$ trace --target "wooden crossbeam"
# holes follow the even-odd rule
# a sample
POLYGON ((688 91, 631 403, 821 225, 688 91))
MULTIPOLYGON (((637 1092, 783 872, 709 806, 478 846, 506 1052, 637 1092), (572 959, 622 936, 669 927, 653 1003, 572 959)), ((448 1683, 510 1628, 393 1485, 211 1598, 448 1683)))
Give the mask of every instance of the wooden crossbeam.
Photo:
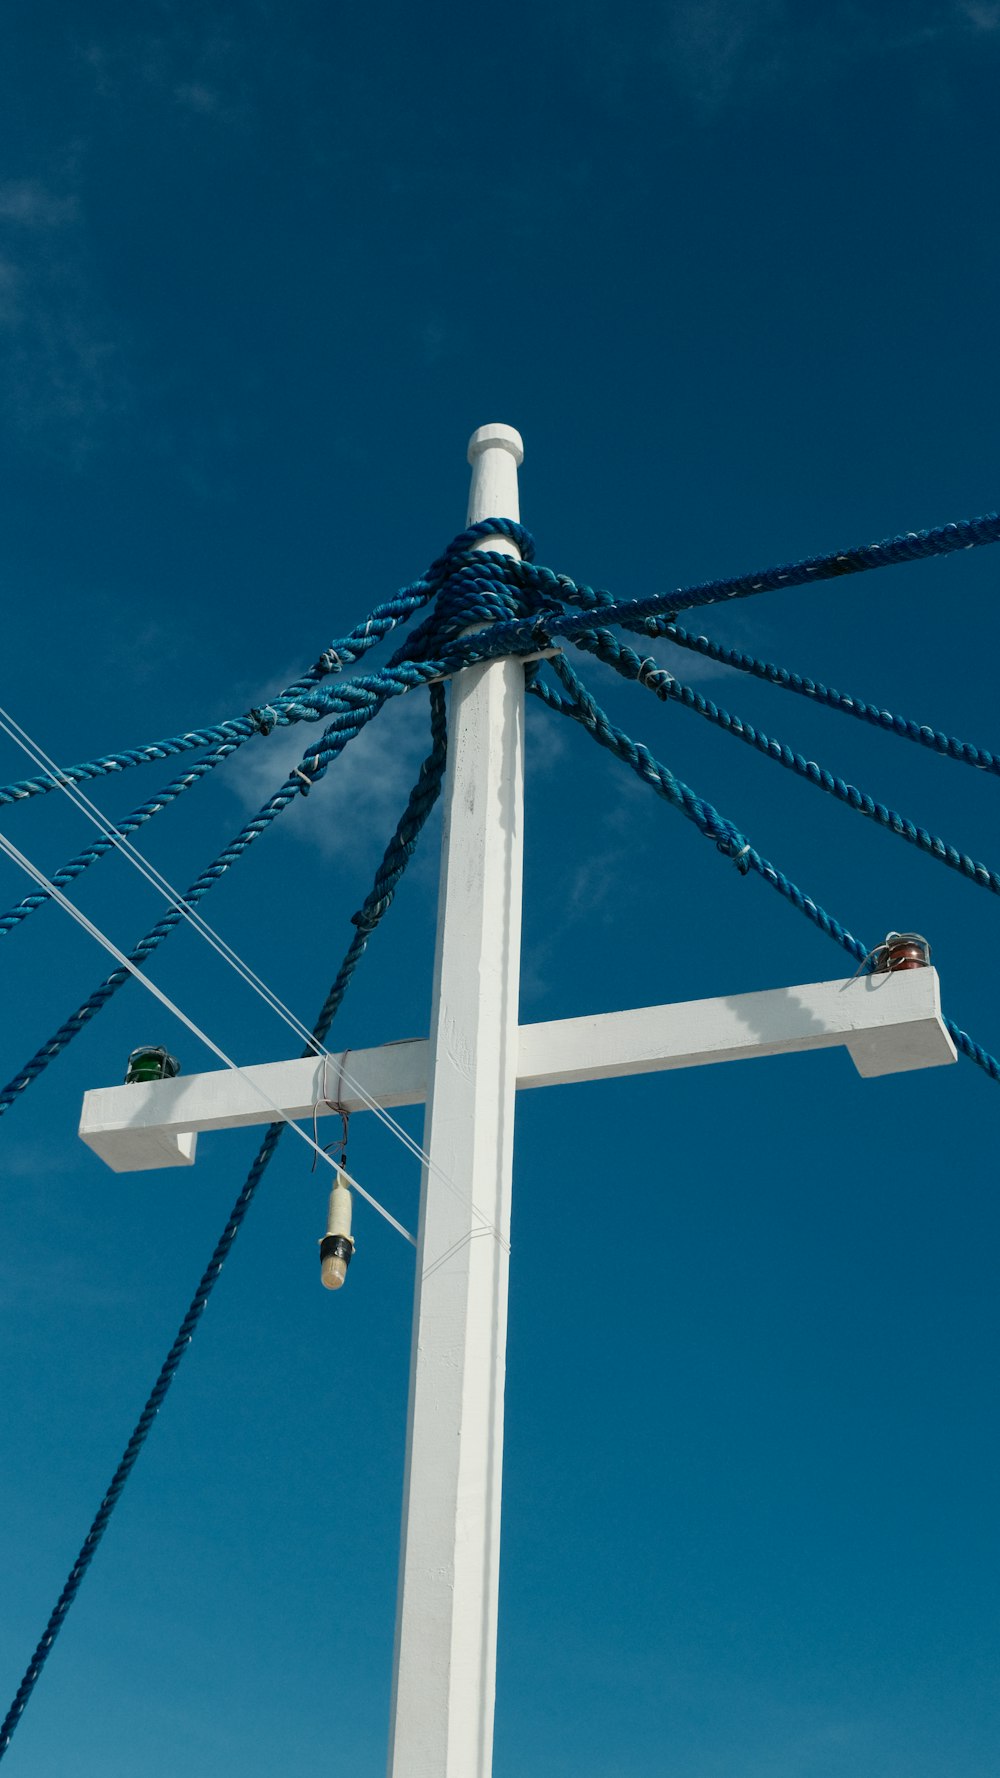
MULTIPOLYGON (((952 1063, 957 1053, 941 1019, 937 970, 926 968, 890 975, 869 976, 524 1025, 519 1030, 517 1082, 519 1090, 845 1045, 860 1074, 866 1077, 952 1063)), ((241 1072, 214 1070, 165 1081, 90 1090, 83 1099, 80 1137, 117 1173, 193 1164, 199 1132, 270 1123, 276 1106, 293 1119, 328 1115, 327 1096, 336 1095, 352 1115, 366 1109, 368 1100, 388 1109, 425 1102, 428 1084, 429 1044, 424 1038, 346 1052, 351 1085, 340 1080, 339 1060, 306 1059, 256 1065, 241 1072)))

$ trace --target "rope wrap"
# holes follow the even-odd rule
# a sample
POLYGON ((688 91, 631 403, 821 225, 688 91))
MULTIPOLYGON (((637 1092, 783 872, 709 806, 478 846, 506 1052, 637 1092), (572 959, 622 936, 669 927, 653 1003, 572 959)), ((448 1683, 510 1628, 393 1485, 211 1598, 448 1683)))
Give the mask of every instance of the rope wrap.
MULTIPOLYGON (((466 666, 510 654, 529 655, 558 635, 667 700, 679 702, 993 893, 1000 893, 1000 875, 727 711, 617 640, 610 626, 659 636, 990 772, 1000 772, 999 756, 687 631, 675 621, 679 611, 1000 541, 1000 515, 990 515, 848 551, 627 602, 535 564, 531 535, 508 519, 489 519, 460 533, 427 571, 324 650, 301 678, 247 715, 0 787, 1 805, 203 746, 214 751, 118 823, 119 835, 134 831, 249 739, 301 721, 324 723, 323 732, 278 789, 164 916, 135 944, 130 961, 140 965, 298 794, 306 794, 388 700, 429 682, 432 745, 367 897, 352 917, 355 932, 316 1020, 305 1056, 319 1053, 370 938, 386 913, 441 787, 446 757, 445 696, 439 680, 466 666), (430 608, 383 669, 344 680, 342 674, 401 623, 430 608), (521 558, 476 546, 499 535, 516 544, 521 558)), ((552 663, 562 693, 532 667, 526 677, 530 693, 579 725, 689 820, 744 877, 752 871, 842 947, 863 968, 870 964, 870 949, 756 850, 738 827, 609 719, 566 658, 552 663)), ((0 1729, 1 1759, 109 1522, 286 1126, 277 1122, 268 1129, 0 1729)), ((130 976, 117 968, 64 1022, 0 1093, 1 1115, 130 976)), ((946 1025, 959 1050, 999 1082, 1000 1063, 949 1019, 946 1025)), ((55 873, 57 886, 72 881, 115 844, 106 834, 55 873)), ((10 931, 49 897, 29 895, 0 919, 0 931, 10 931)))

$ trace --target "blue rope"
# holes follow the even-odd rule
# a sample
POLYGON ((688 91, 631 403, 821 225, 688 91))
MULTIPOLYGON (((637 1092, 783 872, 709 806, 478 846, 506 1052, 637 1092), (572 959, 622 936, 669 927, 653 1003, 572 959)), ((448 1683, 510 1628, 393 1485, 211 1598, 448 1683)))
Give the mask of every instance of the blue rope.
MULTIPOLYGON (((863 966, 870 959, 871 950, 744 839, 736 827, 680 781, 646 749, 617 728, 595 702, 568 662, 557 660, 550 663, 572 695, 564 699, 540 677, 533 680, 528 689, 561 714, 575 719, 602 745, 631 768, 659 794, 689 817, 707 837, 715 838, 718 850, 731 857, 743 875, 752 870, 863 966)), ((1000 1062, 947 1017, 944 1022, 959 1051, 983 1069, 994 1081, 1000 1082, 1000 1062)))
MULTIPOLYGON (((264 707, 212 726, 65 768, 57 780, 45 775, 0 788, 0 805, 205 745, 217 751, 121 821, 119 832, 131 832, 250 737, 299 721, 326 723, 320 739, 279 789, 181 898, 192 907, 298 794, 305 794, 388 700, 430 682, 432 747, 365 902, 352 918, 356 931, 321 1010, 306 1055, 319 1052, 370 937, 389 906, 441 785, 446 749, 443 689, 436 681, 474 662, 534 652, 557 634, 606 659, 628 678, 651 679, 635 652, 618 643, 605 625, 669 635, 671 639, 970 763, 998 771, 998 757, 701 638, 691 638, 672 618, 681 610, 1000 541, 1000 516, 988 516, 846 552, 623 603, 534 563, 531 537, 511 521, 490 519, 460 535, 425 573, 321 654, 315 665, 264 707), (380 671, 325 685, 432 600, 435 607, 380 671), (481 539, 501 534, 516 542, 523 560, 474 547, 481 539), (471 637, 462 633, 473 623, 490 626, 471 637), (594 630, 591 614, 600 611, 602 629, 594 630)), ((752 869, 863 966, 870 956, 867 947, 753 847, 735 825, 616 726, 598 706, 568 661, 557 658, 553 668, 569 695, 564 698, 531 669, 528 689, 561 714, 570 716, 698 827, 745 874, 752 869)), ((191 1339, 285 1126, 270 1125, 0 1730, 2 1758, 191 1339)), ((654 690, 680 701, 984 886, 999 891, 1000 878, 874 800, 660 672, 654 690)), ((130 975, 121 968, 111 974, 0 1093, 0 1115, 130 975)), ((959 1050, 1000 1082, 1000 1063, 949 1019, 946 1025, 959 1050)), ((184 916, 174 907, 136 944, 130 960, 141 965, 184 916)), ((70 882, 114 843, 105 838, 60 869, 56 883, 70 882)), ((0 919, 0 931, 9 930, 48 897, 33 894, 0 919)))
MULTIPOLYGON (((352 726, 332 735, 328 730, 318 743, 316 754, 293 771, 280 788, 180 897, 180 906, 171 907, 137 943, 129 954, 130 962, 140 967, 184 918, 183 908, 195 906, 289 804, 323 777, 331 761, 374 715, 391 693, 386 691, 380 699, 373 699, 351 717, 352 726)), ((37 1079, 114 994, 132 977, 126 966, 118 966, 59 1027, 0 1092, 1 1117, 32 1082, 37 1079)))
MULTIPOLYGON (((453 635, 466 624, 531 612, 529 622, 493 624, 506 632, 502 649, 479 638, 467 639, 447 671, 504 653, 534 653, 545 635, 561 634, 571 640, 588 625, 586 618, 565 610, 567 603, 589 611, 600 609, 603 622, 643 631, 650 619, 667 618, 686 608, 824 580, 1000 541, 1000 516, 991 514, 928 531, 910 533, 872 545, 635 600, 616 602, 611 595, 534 564, 532 537, 521 527, 504 518, 489 519, 459 535, 422 578, 376 609, 365 623, 325 651, 313 668, 261 710, 138 748, 107 755, 63 769, 62 778, 80 781, 197 747, 215 745, 301 720, 314 721, 340 705, 318 696, 321 681, 383 639, 389 630, 435 598, 440 608, 393 659, 395 669, 411 663, 445 633, 453 635), (472 547, 477 539, 499 534, 507 535, 521 549, 523 560, 472 547)), ((0 806, 53 789, 53 779, 43 775, 0 787, 0 806)))
POLYGON ((1000 895, 1000 875, 886 805, 877 802, 871 795, 734 715, 676 679, 669 671, 643 660, 604 628, 576 634, 575 644, 609 664, 625 678, 640 683, 662 701, 675 700, 850 807, 983 888, 1000 895))
MULTIPOLYGON (((512 520, 498 518, 479 523, 460 533, 420 578, 378 607, 346 636, 329 645, 314 665, 298 681, 249 713, 178 734, 141 747, 121 750, 61 769, 58 781, 45 773, 0 787, 0 806, 50 792, 61 782, 81 782, 197 748, 244 741, 257 732, 267 736, 276 726, 285 726, 300 720, 317 721, 338 703, 311 696, 325 678, 340 672, 382 641, 389 632, 439 595, 473 562, 473 577, 487 583, 503 580, 503 569, 496 564, 509 564, 513 558, 472 548, 480 538, 504 535, 517 544, 527 558, 535 548, 529 533, 512 520)), ((469 659, 475 658, 475 645, 469 649, 469 659)), ((413 684, 421 683, 424 675, 415 677, 413 684)), ((469 622, 474 622, 478 614, 475 608, 469 622)))
POLYGON ((823 556, 810 557, 776 567, 680 589, 659 601, 636 601, 633 617, 651 616, 750 596, 765 591, 777 591, 889 566, 947 554, 1000 541, 1000 515, 993 513, 933 529, 907 533, 872 544, 823 556))
POLYGON ((959 1052, 978 1065, 996 1082, 1000 1082, 1000 1061, 974 1040, 952 1020, 946 1017, 944 1023, 959 1052))
POLYGON ((249 716, 242 716, 136 748, 122 750, 61 769, 58 778, 45 774, 23 779, 0 787, 0 805, 12 804, 53 790, 68 782, 83 782, 202 747, 213 747, 229 741, 240 743, 250 738, 258 729, 257 721, 249 716))
POLYGON ((617 601, 610 594, 528 562, 511 564, 507 576, 515 586, 589 609, 600 608, 603 621, 637 629, 645 627, 648 619, 670 617, 678 611, 755 595, 760 592, 782 590, 994 543, 1000 541, 1000 514, 989 514, 929 530, 903 534, 874 544, 808 558, 741 575, 710 581, 637 600, 617 601))
POLYGON ((315 1028, 318 1039, 322 1042, 340 1006, 354 970, 371 936, 391 904, 399 881, 413 852, 422 829, 439 795, 446 762, 446 706, 443 685, 430 685, 432 749, 422 766, 407 806, 376 874, 372 889, 362 906, 350 917, 357 930, 321 1010, 315 1028))
MULTIPOLYGON (((345 652, 360 653, 433 596, 438 606, 383 669, 330 687, 320 682, 343 663, 330 649, 300 682, 261 713, 138 751, 145 758, 210 736, 219 746, 278 724, 326 719, 325 732, 278 792, 189 890, 183 901, 194 904, 296 794, 307 793, 337 755, 389 699, 470 664, 510 654, 531 653, 557 633, 586 646, 596 635, 588 613, 599 609, 603 620, 642 629, 649 618, 688 604, 764 590, 849 573, 998 540, 1000 519, 990 516, 844 553, 657 598, 616 604, 610 597, 533 564, 531 537, 513 522, 492 518, 460 535, 421 579, 344 638, 345 652), (519 544, 524 560, 473 547, 479 539, 501 532, 519 544), (558 597, 586 608, 576 615, 554 602, 558 597), (462 634, 472 620, 488 624, 472 636, 462 634)), ((912 822, 733 718, 688 690, 693 707, 973 880, 996 891, 1000 878, 912 822)), ((641 748, 631 763, 747 870, 752 851, 734 828, 641 748)), ((128 976, 119 969, 71 1016, 0 1094, 0 1115, 128 976)), ((591 726, 592 732, 616 733, 574 679, 570 713, 591 726)), ((136 945, 131 961, 141 963, 177 923, 181 915, 173 909, 136 945)), ((118 768, 129 756, 117 755, 66 770, 66 778, 118 768)), ((52 779, 42 778, 0 791, 0 802, 52 788, 52 779)))
POLYGON ((671 620, 650 618, 645 627, 649 635, 661 635, 682 647, 751 675, 914 742, 942 755, 995 774, 1000 774, 1000 755, 953 737, 931 727, 848 695, 817 681, 700 635, 696 636, 671 620))
MULTIPOLYGON (((133 1431, 23 1677, 0 1730, 0 1760, 5 1754, 58 1634, 75 1599, 121 1495, 192 1338, 286 1125, 282 1122, 270 1125, 133 1431)), ((431 687, 432 747, 375 877, 373 889, 353 919, 358 929, 317 1019, 305 1057, 319 1053, 367 941, 393 901, 396 889, 440 790, 446 755, 445 706, 441 686, 431 687)))
MULTIPOLYGON (((401 618, 436 596, 437 607, 383 669, 330 687, 320 682, 341 663, 325 655, 305 678, 268 708, 268 722, 256 711, 251 728, 325 719, 325 732, 278 792, 183 898, 191 906, 297 793, 307 793, 337 755, 390 698, 478 661, 534 652, 556 633, 584 644, 596 634, 589 614, 599 609, 603 622, 642 628, 649 617, 709 598, 733 597, 811 578, 826 578, 998 540, 1000 519, 990 516, 842 554, 643 601, 614 602, 611 598, 533 564, 531 537, 510 521, 490 519, 458 536, 422 579, 380 611, 377 626, 383 635, 401 618), (478 540, 501 531, 517 543, 524 560, 473 547, 478 540), (586 608, 576 615, 554 602, 557 597, 586 608), (476 620, 488 625, 471 636, 461 633, 476 620)), ((715 717, 747 740, 983 886, 996 890, 1000 880, 984 867, 842 781, 735 721, 715 708, 715 717)), ((717 812, 641 748, 631 762, 745 870, 752 868, 750 847, 717 812)), ((71 1016, 0 1094, 0 1115, 128 976, 119 969, 71 1016)), ((572 713, 598 734, 616 732, 574 679, 572 713)), ((137 945, 131 961, 141 963, 182 917, 173 909, 137 945)), ((344 642, 359 651, 367 647, 373 619, 344 642)), ((67 771, 66 776, 113 768, 123 755, 67 771)), ((10 788, 11 796, 53 787, 47 778, 10 788)))
MULTIPOLYGON (((307 1056, 323 1042, 371 934, 386 911, 440 786, 445 756, 444 695, 437 680, 474 662, 534 652, 558 634, 610 660, 628 677, 649 678, 637 656, 591 622, 598 610, 603 624, 662 634, 711 654, 720 646, 689 637, 671 619, 680 610, 1000 541, 1000 516, 990 515, 940 529, 639 600, 621 601, 534 564, 531 537, 511 521, 490 519, 460 535, 425 573, 320 656, 312 668, 263 708, 203 729, 63 769, 60 781, 80 781, 204 745, 219 752, 124 821, 137 825, 253 734, 300 721, 326 721, 322 736, 280 788, 181 898, 192 907, 297 794, 305 794, 388 700, 430 681, 433 745, 368 897, 353 918, 356 930, 314 1029, 307 1056), (324 684, 433 599, 435 607, 381 670, 330 686, 324 684), (497 533, 517 543, 523 560, 473 546, 497 533), (471 637, 461 633, 475 623, 490 626, 471 637)), ((571 716, 697 826, 745 874, 752 869, 863 966, 869 949, 753 847, 728 819, 609 721, 568 662, 558 658, 553 668, 570 696, 562 697, 532 670, 528 688, 561 714, 571 716)), ((269 1128, 0 1731, 2 1757, 182 1358, 285 1126, 269 1128)), ((660 695, 671 695, 979 882, 996 890, 1000 880, 943 842, 725 712, 687 687, 664 691, 673 681, 660 674, 660 695)), ((872 708, 733 651, 732 663, 965 761, 997 770, 997 757, 872 708)), ((130 975, 115 970, 0 1094, 0 1115, 130 975)), ((961 1052, 999 1081, 1000 1063, 949 1020, 946 1025, 961 1052)), ((140 965, 183 917, 173 908, 136 945, 130 960, 140 965)), ((0 805, 54 789, 57 780, 44 775, 0 788, 0 805)), ((111 845, 109 840, 62 867, 58 881, 69 881, 111 845)), ((44 898, 30 897, 0 923, 23 917, 44 898)))
MULTIPOLYGON (((158 793, 120 820, 114 828, 118 835, 127 836, 136 830, 235 751, 243 742, 234 740, 225 743, 179 778, 175 779, 158 793)), ((91 865, 115 846, 115 839, 104 835, 51 875, 53 884, 60 888, 77 878, 91 865)), ((34 891, 7 912, 0 915, 0 936, 12 930, 33 912, 51 900, 48 891, 34 891)))
MULTIPOLYGON (((322 735, 276 793, 180 898, 183 906, 194 906, 298 794, 306 794, 325 774, 331 763, 390 699, 447 674, 475 659, 491 659, 509 652, 509 633, 522 627, 515 623, 495 623, 485 635, 455 640, 436 660, 400 661, 370 675, 360 675, 335 687, 310 686, 292 703, 282 704, 275 720, 330 718, 322 735)), ((129 970, 121 965, 71 1014, 0 1091, 0 1117, 131 976, 129 970)), ((457 573, 471 565, 476 583, 488 589, 501 578, 507 558, 496 552, 472 550, 475 538, 503 530, 530 548, 530 539, 512 521, 500 520, 477 526, 462 534, 442 561, 457 560, 457 573)), ((129 955, 131 963, 141 966, 183 918, 182 907, 170 909, 138 942, 129 955)), ((52 778, 39 781, 47 788, 53 788, 52 778)), ((467 597, 465 611, 473 607, 467 597)))
POLYGON ((596 740, 626 762, 634 772, 690 820, 704 836, 713 840, 720 851, 736 860, 742 874, 746 871, 747 842, 737 828, 653 756, 643 744, 634 742, 611 722, 610 718, 595 701, 568 661, 557 656, 550 664, 571 695, 564 700, 542 679, 534 680, 530 689, 551 707, 581 723, 596 740))
MULTIPOLYGON (((127 968, 119 965, 65 1020, 0 1092, 0 1117, 4 1114, 31 1083, 37 1079, 116 992, 133 977, 127 968)), ((297 786, 286 787, 271 799, 188 889, 180 899, 184 907, 193 907, 268 826, 297 793, 297 786)), ((141 966, 184 917, 182 907, 171 907, 135 945, 128 956, 134 965, 141 966)))

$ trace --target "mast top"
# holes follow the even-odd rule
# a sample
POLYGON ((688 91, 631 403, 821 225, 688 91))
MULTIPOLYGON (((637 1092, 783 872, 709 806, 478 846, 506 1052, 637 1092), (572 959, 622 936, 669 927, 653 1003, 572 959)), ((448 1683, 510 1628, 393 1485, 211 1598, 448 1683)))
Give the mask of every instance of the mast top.
POLYGON ((492 447, 499 447, 510 453, 518 466, 523 462, 524 456, 523 440, 516 429, 501 423, 491 423, 480 427, 473 433, 468 446, 468 461, 473 464, 480 454, 492 447))
MULTIPOLYGON (((478 427, 469 441, 468 456, 472 471, 466 523, 472 525, 491 517, 501 517, 516 521, 520 519, 518 483, 518 466, 523 462, 524 448, 520 434, 513 428, 499 422, 478 427)), ((480 539, 476 547, 519 557, 520 552, 516 544, 502 536, 487 536, 480 539)))

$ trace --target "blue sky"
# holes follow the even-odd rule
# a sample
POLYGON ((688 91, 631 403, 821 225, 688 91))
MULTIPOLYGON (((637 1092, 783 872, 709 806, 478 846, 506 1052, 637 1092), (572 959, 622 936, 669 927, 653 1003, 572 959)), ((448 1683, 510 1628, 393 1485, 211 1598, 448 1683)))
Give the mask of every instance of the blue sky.
MULTIPOLYGON (((5 599, 3 703, 60 761, 76 760, 245 711, 437 554, 464 519, 468 433, 495 418, 523 432, 522 512, 550 566, 628 597, 997 508, 996 201, 999 6, 983 0, 801 6, 780 0, 464 7, 15 3, 0 58, 0 421, 5 599)), ((528 1095, 518 1109, 496 1757, 499 1778, 992 1778, 998 1763, 995 1087, 971 1065, 864 1083, 839 1051, 528 1095)), ((277 1770, 381 1773, 388 1705, 413 1269, 410 1249, 359 1207, 359 1254, 341 1299, 320 1291, 315 1260, 327 1188, 286 1141, 12 1746, 9 1767, 35 1778, 260 1778, 277 1770)), ((212 1060, 132 983, 2 1122, 4 1399, 2 1672, 11 1695, 256 1146, 251 1133, 216 1136, 190 1172, 112 1176, 76 1140, 82 1090, 117 1080, 134 1043, 165 1040, 192 1071, 212 1060)), ((841 975, 840 952, 566 724, 531 711, 522 1014, 531 1020, 841 975)), ((868 943, 909 926, 930 936, 951 1016, 997 1049, 995 910, 980 891, 699 721, 587 668, 612 713, 868 943)), ((707 612, 695 627, 986 746, 996 745, 997 552, 986 550, 707 612)), ((423 713, 413 697, 391 711, 209 898, 204 913, 303 1018, 313 1020, 423 750, 423 713)), ((996 867, 996 789, 990 778, 691 658, 699 688, 996 867)), ((338 1046, 422 1034, 428 1028, 438 828, 434 823, 333 1031, 338 1046)), ((1 942, 4 1080, 107 972, 99 951, 51 907, 1 942)), ((279 736, 256 742, 143 832, 146 852, 184 885, 285 775, 279 736)), ((155 979, 242 1063, 289 1054, 290 1034, 186 933, 157 957, 155 979)), ((125 946, 156 917, 150 889, 115 858, 82 880, 78 902, 125 946)), ((411 1158, 360 1116, 351 1133, 351 1167, 411 1227, 419 1183, 411 1158)), ((3 831, 48 870, 86 843, 81 816, 50 796, 3 812, 3 831)), ((169 764, 101 783, 101 807, 121 814, 173 776, 169 764)), ((25 889, 4 861, 4 906, 25 889)), ((3 780, 27 769, 5 742, 3 780)))

